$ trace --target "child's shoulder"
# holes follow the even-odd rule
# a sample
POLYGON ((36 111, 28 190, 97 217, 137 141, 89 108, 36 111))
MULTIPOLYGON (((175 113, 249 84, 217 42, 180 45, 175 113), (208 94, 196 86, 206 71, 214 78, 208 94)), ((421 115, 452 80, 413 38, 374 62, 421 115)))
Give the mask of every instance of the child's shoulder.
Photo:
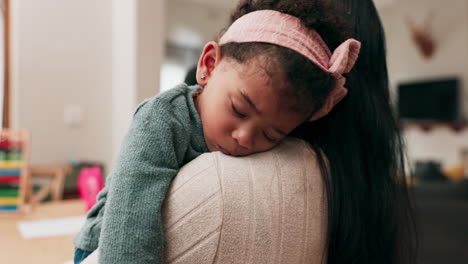
POLYGON ((153 101, 157 102, 158 101, 168 103, 173 103, 173 101, 179 99, 186 100, 192 97, 195 92, 201 89, 201 87, 197 85, 193 86, 188 86, 187 84, 183 83, 178 85, 171 89, 165 91, 151 98, 146 99, 145 101, 153 101))
POLYGON ((160 110, 172 112, 181 105, 186 105, 188 101, 192 99, 193 93, 202 88, 198 86, 188 86, 187 84, 183 83, 178 85, 173 88, 163 92, 153 97, 146 99, 139 105, 135 111, 135 114, 143 109, 150 111, 156 111, 160 110))
POLYGON ((184 97, 187 93, 189 91, 189 87, 187 84, 183 83, 178 85, 171 89, 165 91, 155 96, 154 99, 164 101, 170 103, 180 97, 184 97))

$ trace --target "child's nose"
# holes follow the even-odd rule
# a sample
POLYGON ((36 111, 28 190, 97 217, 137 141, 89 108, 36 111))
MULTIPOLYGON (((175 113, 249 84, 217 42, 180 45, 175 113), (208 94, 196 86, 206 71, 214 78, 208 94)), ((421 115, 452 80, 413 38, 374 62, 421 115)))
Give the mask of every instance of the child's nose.
POLYGON ((252 148, 253 142, 253 130, 246 127, 242 127, 242 128, 235 129, 232 134, 232 137, 236 140, 239 145, 245 148, 250 149, 252 148))

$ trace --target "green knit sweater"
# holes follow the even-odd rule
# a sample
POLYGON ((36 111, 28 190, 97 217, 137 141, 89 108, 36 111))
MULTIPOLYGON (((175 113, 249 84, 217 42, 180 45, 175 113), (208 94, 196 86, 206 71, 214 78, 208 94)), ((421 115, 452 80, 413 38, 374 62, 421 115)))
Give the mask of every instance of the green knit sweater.
POLYGON ((85 225, 74 239, 75 246, 86 251, 100 250, 99 262, 103 264, 136 263, 140 264, 149 263, 162 263, 164 239, 161 211, 163 200, 171 182, 181 167, 201 154, 209 151, 204 140, 201 121, 194 104, 193 94, 202 87, 182 84, 153 98, 148 99, 137 107, 131 126, 124 140, 114 169, 107 178, 106 185, 98 196, 96 205, 89 211, 85 225))

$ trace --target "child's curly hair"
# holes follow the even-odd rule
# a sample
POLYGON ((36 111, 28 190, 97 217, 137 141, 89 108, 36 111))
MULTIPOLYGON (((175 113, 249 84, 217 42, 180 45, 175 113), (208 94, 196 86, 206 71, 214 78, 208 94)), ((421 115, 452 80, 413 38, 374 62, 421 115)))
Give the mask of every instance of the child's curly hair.
MULTIPOLYGON (((249 63, 254 58, 261 59, 261 64, 268 75, 282 84, 281 91, 285 97, 291 99, 291 109, 300 113, 311 115, 321 108, 327 95, 334 85, 335 79, 321 69, 304 56, 290 49, 269 43, 229 43, 221 46, 221 54, 240 63, 249 63)), ((342 11, 336 5, 331 5, 330 1, 284 0, 242 0, 231 15, 231 24, 240 17, 251 12, 262 10, 274 10, 300 18, 306 27, 316 30, 327 44, 331 51, 349 37, 349 23, 340 15, 342 11)))

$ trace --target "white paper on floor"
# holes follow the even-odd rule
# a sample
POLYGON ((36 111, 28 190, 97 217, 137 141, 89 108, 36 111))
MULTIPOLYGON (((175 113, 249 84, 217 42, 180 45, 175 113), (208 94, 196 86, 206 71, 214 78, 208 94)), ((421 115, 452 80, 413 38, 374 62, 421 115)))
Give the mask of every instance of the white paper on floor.
POLYGON ((70 217, 49 219, 33 221, 27 221, 19 222, 17 226, 23 238, 28 239, 36 238, 57 236, 75 234, 77 233, 85 222, 86 216, 76 216, 74 217, 70 217))

